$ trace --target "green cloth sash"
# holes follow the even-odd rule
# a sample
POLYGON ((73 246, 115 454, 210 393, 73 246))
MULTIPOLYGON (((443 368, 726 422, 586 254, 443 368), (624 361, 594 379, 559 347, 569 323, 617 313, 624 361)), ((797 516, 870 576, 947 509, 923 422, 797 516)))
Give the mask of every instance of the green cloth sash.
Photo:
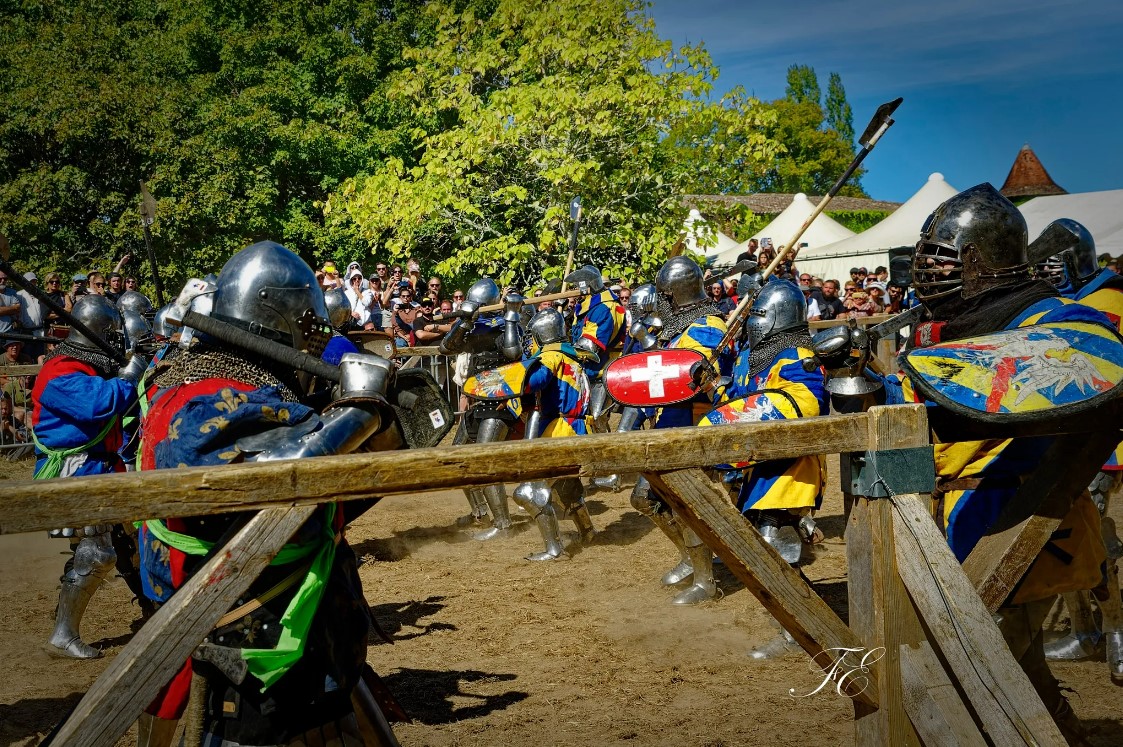
POLYGON ((41 469, 36 471, 33 475, 33 479, 53 479, 61 473, 64 460, 72 456, 87 450, 104 440, 117 421, 117 416, 113 416, 107 422, 99 434, 88 443, 71 448, 55 450, 42 444, 36 436, 34 428, 31 429, 31 434, 36 447, 47 456, 47 460, 41 469))
MULTIPOLYGON (((318 539, 302 544, 286 544, 269 564, 274 566, 290 564, 315 553, 309 570, 281 618, 282 631, 276 647, 270 649, 238 649, 251 673, 263 682, 262 693, 274 684, 301 658, 310 627, 323 595, 333 565, 336 548, 336 537, 333 527, 336 509, 336 504, 328 504, 324 521, 324 532, 318 539)), ((145 524, 153 536, 170 547, 190 555, 206 555, 215 544, 169 530, 161 520, 148 520, 145 524)))

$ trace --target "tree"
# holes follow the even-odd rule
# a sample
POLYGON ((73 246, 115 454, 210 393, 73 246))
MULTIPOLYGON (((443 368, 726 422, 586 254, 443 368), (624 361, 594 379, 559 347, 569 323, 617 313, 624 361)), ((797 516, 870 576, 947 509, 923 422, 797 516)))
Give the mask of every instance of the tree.
POLYGON ((785 97, 789 100, 799 104, 808 102, 819 105, 821 101, 821 91, 817 76, 813 67, 804 65, 793 65, 788 68, 787 75, 787 84, 785 97))
POLYGON ((825 104, 826 124, 827 128, 839 134, 845 142, 853 144, 855 139, 852 110, 847 100, 841 77, 838 73, 832 72, 830 76, 825 104))
POLYGON ((125 252, 143 256, 138 212, 139 179, 145 178, 158 203, 154 232, 162 273, 173 283, 187 276, 216 270, 235 250, 266 237, 287 244, 310 260, 363 250, 353 234, 326 225, 318 203, 347 176, 375 169, 387 156, 409 157, 408 124, 380 93, 389 72, 402 66, 401 51, 408 43, 422 43, 432 33, 416 3, 403 0, 327 0, 315 4, 294 0, 279 0, 264 7, 216 0, 47 0, 33 4, 7 4, 0 19, 6 44, 0 46, 0 229, 9 234, 15 255, 41 270, 105 268, 125 252))
POLYGON ((395 75, 387 91, 390 105, 408 110, 410 119, 421 123, 413 132, 417 161, 395 156, 374 172, 346 181, 325 206, 328 214, 395 258, 410 254, 438 262, 437 271, 447 275, 486 273, 506 282, 525 283, 559 275, 565 262, 569 200, 581 194, 585 213, 577 262, 592 262, 607 272, 651 277, 679 236, 686 209, 680 204, 685 185, 700 181, 717 184, 729 180, 731 170, 702 166, 690 156, 716 149, 716 156, 746 167, 767 161, 776 148, 758 129, 771 116, 741 92, 715 103, 705 100, 716 72, 704 49, 687 47, 677 51, 659 38, 638 0, 559 0, 546 12, 520 0, 499 0, 492 13, 429 6, 437 31, 432 43, 405 50, 409 68, 395 75))

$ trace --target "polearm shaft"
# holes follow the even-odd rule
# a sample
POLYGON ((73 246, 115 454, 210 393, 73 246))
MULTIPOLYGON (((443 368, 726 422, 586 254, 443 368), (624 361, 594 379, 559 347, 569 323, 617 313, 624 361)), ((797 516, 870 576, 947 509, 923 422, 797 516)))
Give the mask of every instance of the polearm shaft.
POLYGON ((565 293, 567 284, 564 279, 570 274, 576 250, 579 226, 582 215, 581 202, 580 196, 575 196, 570 204, 570 212, 572 224, 569 249, 566 263, 562 277, 561 291, 565 293))
POLYGON ((163 307, 165 303, 162 283, 152 243, 150 225, 154 222, 155 214, 155 202, 146 187, 145 181, 141 179, 140 184, 142 200, 141 207, 142 226, 146 248, 154 284, 156 298, 158 307, 163 307))
MULTIPOLYGON (((904 99, 898 98, 880 106, 859 140, 862 149, 793 236, 761 273, 761 287, 790 253, 793 257, 798 250, 797 243, 812 223, 823 211, 857 169, 882 136, 895 121, 890 117, 904 99)), ((720 342, 712 351, 709 359, 712 364, 720 353, 732 344, 739 334, 744 322, 745 316, 756 294, 754 294, 743 297, 729 317, 727 331, 720 342)))

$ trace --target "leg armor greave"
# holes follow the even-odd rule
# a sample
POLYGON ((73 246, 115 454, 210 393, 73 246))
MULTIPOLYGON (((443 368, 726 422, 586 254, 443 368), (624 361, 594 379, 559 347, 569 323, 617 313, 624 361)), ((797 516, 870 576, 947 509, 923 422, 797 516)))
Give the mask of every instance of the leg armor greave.
POLYGON ((579 532, 581 543, 589 543, 595 536, 596 532, 586 505, 584 487, 579 479, 570 477, 556 480, 552 487, 558 501, 565 511, 565 515, 573 521, 579 532))
POLYGON ((595 433, 606 433, 610 432, 609 417, 613 403, 608 397, 606 385, 602 382, 598 382, 591 388, 588 410, 588 417, 591 424, 591 430, 595 433))
MULTIPOLYGON (((488 508, 492 517, 492 527, 476 535, 476 539, 484 540, 505 535, 511 524, 506 494, 504 485, 500 483, 482 487, 482 491, 488 508)), ((477 443, 488 443, 504 441, 509 431, 508 424, 499 418, 487 418, 480 421, 477 438, 477 443)))
POLYGON ((792 565, 799 565, 803 545, 798 528, 799 517, 784 509, 766 509, 758 511, 750 511, 745 516, 756 527, 765 541, 778 551, 783 560, 792 565))
POLYGON ((662 577, 662 584, 670 586, 685 582, 692 577, 693 569, 683 536, 682 528, 668 507, 661 500, 651 498, 649 481, 640 475, 633 489, 630 500, 633 508, 650 519, 672 542, 680 553, 680 562, 662 577))
POLYGON ((1091 658, 1096 655, 1102 635, 1096 625, 1090 599, 1090 592, 1084 590, 1061 594, 1070 619, 1070 633, 1044 645, 1044 654, 1046 659, 1054 661, 1077 661, 1091 658))
POLYGON ((61 580, 61 587, 55 627, 48 641, 52 653, 64 657, 84 659, 100 657, 101 652, 85 643, 79 633, 81 620, 92 596, 115 565, 116 557, 112 542, 110 526, 85 527, 79 534, 83 534, 75 546, 73 558, 61 580))
POLYGON ((561 539, 557 515, 551 501, 551 489, 545 481, 533 481, 520 484, 512 494, 516 503, 524 508, 534 519, 540 530, 545 546, 544 551, 526 556, 528 560, 542 561, 556 559, 566 554, 561 539))
POLYGON ((474 487, 463 490, 470 506, 470 515, 469 520, 473 522, 482 522, 488 515, 487 503, 482 488, 478 487, 474 487))
POLYGON ((682 534, 688 555, 693 571, 693 582, 691 586, 680 593, 672 600, 674 604, 683 605, 691 605, 703 602, 715 597, 717 592, 716 586, 713 576, 713 556, 712 552, 692 529, 680 521, 682 528, 682 534))

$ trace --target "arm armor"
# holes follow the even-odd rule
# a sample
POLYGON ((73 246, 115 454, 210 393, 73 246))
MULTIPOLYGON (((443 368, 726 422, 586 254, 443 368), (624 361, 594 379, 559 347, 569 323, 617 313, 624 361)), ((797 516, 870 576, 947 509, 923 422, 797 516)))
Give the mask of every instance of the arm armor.
POLYGON ((598 361, 602 358, 602 352, 592 340, 586 337, 581 337, 573 343, 573 347, 579 352, 584 352, 590 355, 598 361))
POLYGON ((378 406, 372 403, 358 403, 330 408, 322 417, 310 419, 312 428, 277 428, 260 437, 241 438, 236 444, 239 450, 257 452, 246 461, 271 461, 349 453, 355 450, 379 429, 381 419, 378 406))
POLYGON ((629 330, 629 334, 639 345, 642 350, 649 350, 658 346, 658 337, 650 331, 649 326, 642 321, 634 321, 629 330))
POLYGON ((439 351, 443 356, 456 355, 465 351, 467 338, 475 323, 471 320, 462 318, 458 318, 453 323, 449 331, 444 337, 439 344, 439 351))
POLYGON ((501 352, 508 360, 513 361, 521 359, 523 355, 523 349, 522 336, 519 324, 521 316, 518 312, 506 311, 504 315, 504 325, 503 332, 498 344, 501 352))

